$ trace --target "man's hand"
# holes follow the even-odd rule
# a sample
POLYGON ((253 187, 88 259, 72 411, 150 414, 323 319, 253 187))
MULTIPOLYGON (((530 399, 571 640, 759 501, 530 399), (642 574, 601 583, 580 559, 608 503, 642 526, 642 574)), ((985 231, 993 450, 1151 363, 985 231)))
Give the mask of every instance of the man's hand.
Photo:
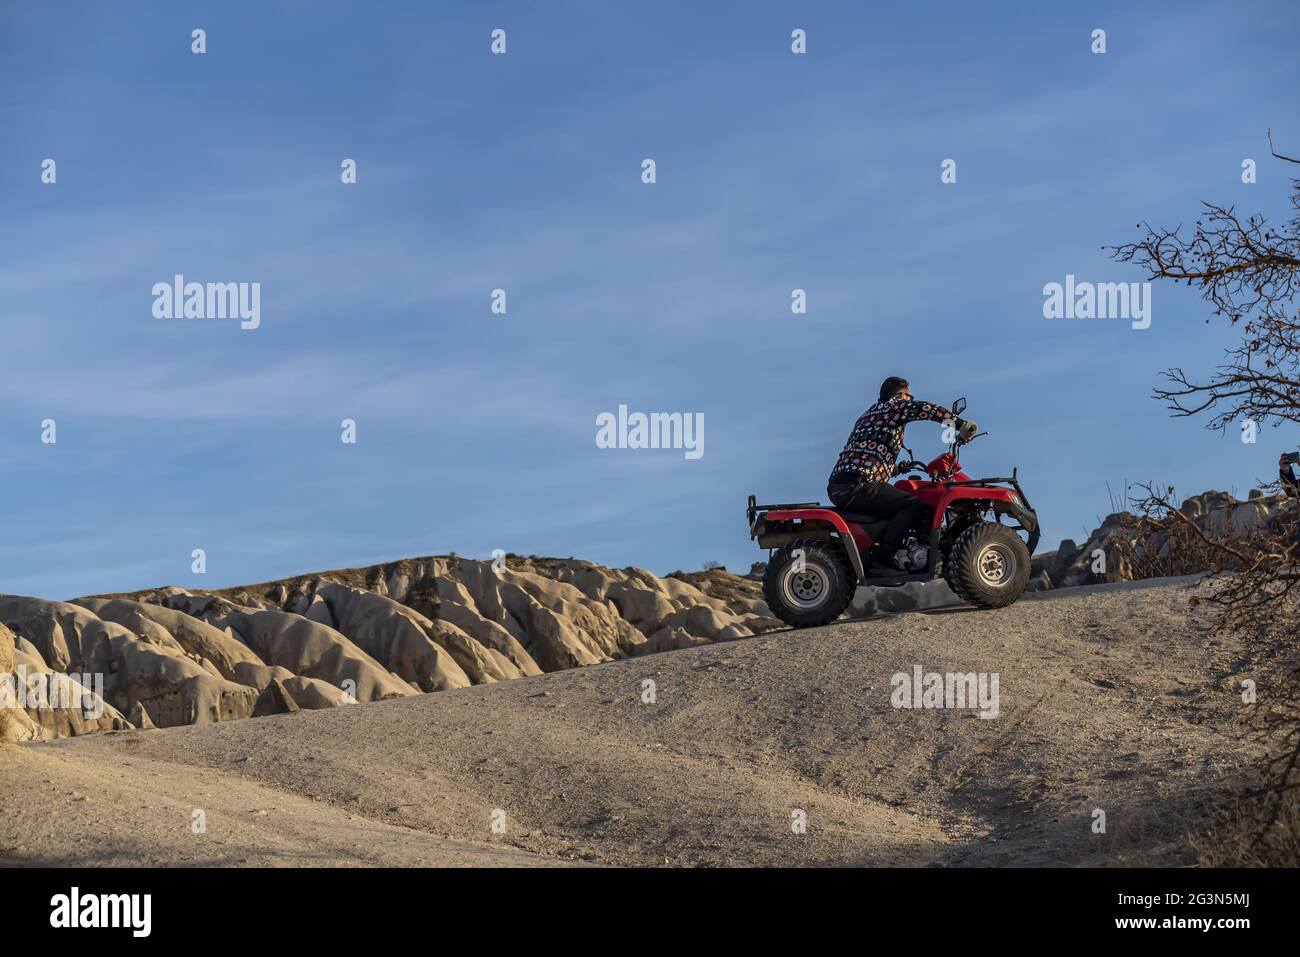
POLYGON ((957 432, 958 444, 967 444, 979 431, 977 424, 971 420, 959 420, 957 432))

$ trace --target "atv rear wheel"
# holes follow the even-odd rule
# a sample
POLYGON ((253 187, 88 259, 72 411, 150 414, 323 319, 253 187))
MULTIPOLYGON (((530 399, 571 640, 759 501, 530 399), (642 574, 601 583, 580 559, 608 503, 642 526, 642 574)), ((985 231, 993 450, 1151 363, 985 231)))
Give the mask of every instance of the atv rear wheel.
POLYGON ((953 591, 961 598, 974 605, 988 609, 1006 607, 1019 599, 1027 587, 1030 571, 1030 557, 1027 546, 1013 530, 997 523, 981 522, 963 531, 953 544, 945 570, 945 577, 953 591))
POLYGON ((836 620, 849 604, 855 591, 855 579, 843 546, 835 540, 810 539, 795 541, 779 549, 768 563, 763 579, 763 596, 770 610, 778 618, 795 628, 818 626, 836 620))

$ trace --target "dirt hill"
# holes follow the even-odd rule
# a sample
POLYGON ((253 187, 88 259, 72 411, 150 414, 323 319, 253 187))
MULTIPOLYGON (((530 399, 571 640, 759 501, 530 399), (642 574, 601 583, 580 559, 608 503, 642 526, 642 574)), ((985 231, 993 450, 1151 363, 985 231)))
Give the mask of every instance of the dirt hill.
POLYGON ((1198 795, 1237 784, 1254 754, 1241 735, 1238 681, 1250 674, 1244 650, 1189 617, 1186 581, 1153 581, 1042 592, 1002 611, 940 610, 768 634, 421 695, 407 694, 359 705, 145 732, 117 731, 0 749, 0 856, 15 864, 516 864, 572 862, 627 864, 897 864, 901 865, 1183 863, 1189 851, 1179 816, 1198 795), (924 672, 998 675, 996 718, 970 708, 900 708, 891 700, 918 666, 924 672), (1094 833, 1099 811, 1105 813, 1106 833, 1094 833))

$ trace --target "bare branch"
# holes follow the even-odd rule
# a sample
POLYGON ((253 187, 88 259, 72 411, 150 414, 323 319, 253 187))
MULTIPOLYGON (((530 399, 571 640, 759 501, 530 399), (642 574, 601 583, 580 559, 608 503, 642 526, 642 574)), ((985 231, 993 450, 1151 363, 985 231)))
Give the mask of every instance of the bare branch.
POLYGON ((1271 154, 1275 157, 1290 162, 1300 164, 1300 160, 1277 153, 1274 147, 1271 135, 1271 127, 1267 132, 1268 140, 1271 154))

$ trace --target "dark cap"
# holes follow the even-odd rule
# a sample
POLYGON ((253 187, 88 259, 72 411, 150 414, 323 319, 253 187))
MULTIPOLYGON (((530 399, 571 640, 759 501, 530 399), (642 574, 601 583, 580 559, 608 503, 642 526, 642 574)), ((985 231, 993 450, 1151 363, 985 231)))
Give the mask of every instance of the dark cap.
POLYGON ((879 397, 880 401, 888 401, 901 392, 910 389, 908 381, 903 377, 892 376, 885 379, 881 385, 879 397))

